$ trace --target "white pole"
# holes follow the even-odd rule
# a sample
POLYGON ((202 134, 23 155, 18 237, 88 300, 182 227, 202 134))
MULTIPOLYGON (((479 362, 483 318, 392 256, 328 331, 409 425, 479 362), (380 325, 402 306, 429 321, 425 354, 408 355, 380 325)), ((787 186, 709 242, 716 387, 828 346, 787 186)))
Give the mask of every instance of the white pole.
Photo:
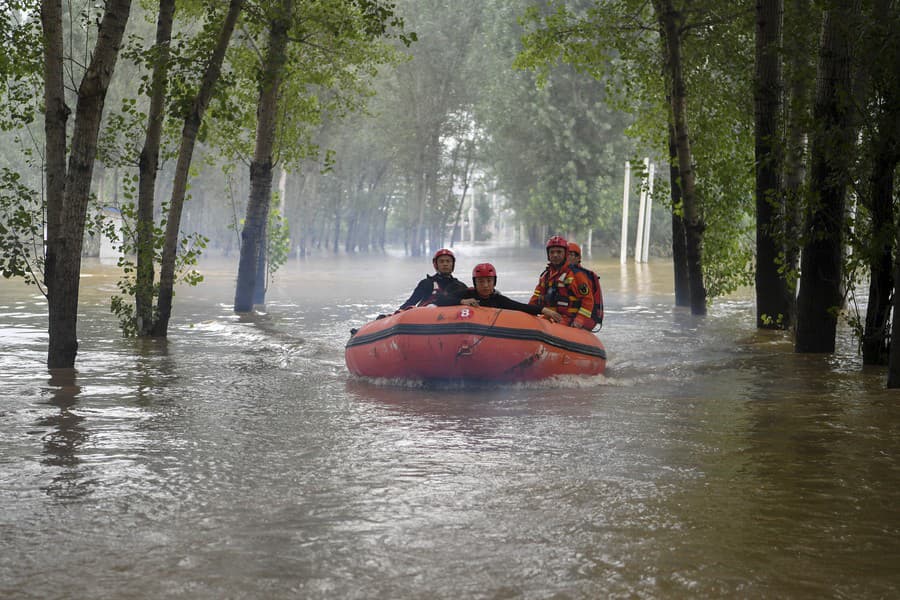
POLYGON ((655 165, 650 162, 648 169, 648 183, 643 240, 642 258, 642 262, 648 262, 649 252, 649 247, 652 199, 655 165))
POLYGON ((639 263, 642 262, 643 250, 643 243, 644 225, 646 205, 646 176, 648 168, 649 158, 644 158, 644 167, 645 179, 642 181, 640 195, 636 237, 635 250, 635 262, 639 263))
POLYGON ((586 247, 584 251, 587 257, 590 258, 592 254, 591 250, 592 242, 592 232, 594 231, 589 227, 587 235, 586 247))
POLYGON ((621 265, 626 263, 627 255, 628 214, 629 210, 630 165, 630 162, 626 160, 625 167, 624 184, 623 203, 621 233, 620 261, 621 265))

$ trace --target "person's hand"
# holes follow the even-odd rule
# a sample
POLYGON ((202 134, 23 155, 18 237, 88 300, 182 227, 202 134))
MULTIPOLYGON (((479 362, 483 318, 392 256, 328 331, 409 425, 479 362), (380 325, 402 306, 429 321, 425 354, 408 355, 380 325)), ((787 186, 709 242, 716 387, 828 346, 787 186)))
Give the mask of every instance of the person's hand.
POLYGON ((547 318, 552 322, 556 323, 560 322, 562 318, 559 313, 548 308, 544 307, 540 313, 547 318))
POLYGON ((463 305, 470 306, 476 306, 478 305, 478 301, 476 299, 472 298, 465 298, 467 299, 463 299, 459 302, 463 305))

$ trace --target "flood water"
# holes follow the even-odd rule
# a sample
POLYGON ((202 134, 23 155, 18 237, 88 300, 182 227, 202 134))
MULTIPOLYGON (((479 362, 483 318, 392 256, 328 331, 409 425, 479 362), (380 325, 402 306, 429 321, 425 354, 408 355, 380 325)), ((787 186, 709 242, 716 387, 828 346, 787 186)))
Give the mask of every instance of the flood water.
MULTIPOLYGON (((123 340, 107 305, 117 277, 116 268, 88 261, 82 283, 77 374, 46 371, 46 304, 36 289, 0 279, 0 598, 234 598, 527 598, 900 598, 900 394, 884 390, 885 369, 864 369, 844 328, 836 355, 795 355, 785 334, 756 331, 750 293, 717 300, 705 319, 673 307, 671 263, 621 267, 617 261, 586 261, 601 274, 607 320, 600 334, 610 357, 606 376, 507 386, 430 386, 400 381, 366 381, 349 376, 342 357, 349 330, 399 305, 430 268, 429 260, 390 256, 290 261, 269 289, 266 314, 242 319, 231 313, 236 267, 219 261, 204 264, 207 280, 197 288, 178 288, 168 341, 123 340)), ((525 300, 543 266, 540 250, 462 247, 456 274, 466 281, 473 265, 489 258, 499 270, 499 290, 525 300)))

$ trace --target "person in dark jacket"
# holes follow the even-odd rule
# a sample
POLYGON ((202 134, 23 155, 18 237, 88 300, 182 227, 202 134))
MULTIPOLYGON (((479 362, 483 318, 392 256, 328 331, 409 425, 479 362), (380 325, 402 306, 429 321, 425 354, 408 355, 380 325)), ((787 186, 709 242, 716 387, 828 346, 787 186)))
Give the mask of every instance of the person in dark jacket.
POLYGON ((419 282, 410 297, 397 310, 403 310, 417 306, 426 306, 430 304, 437 304, 436 300, 452 297, 468 288, 466 284, 451 275, 455 267, 455 255, 448 249, 440 249, 434 254, 432 262, 435 269, 435 274, 427 276, 419 282))
POLYGON ((534 315, 542 315, 555 322, 559 322, 562 318, 556 311, 516 301, 502 294, 495 289, 497 278, 496 268, 490 263, 482 263, 475 266, 472 273, 473 282, 474 286, 458 293, 453 297, 442 298, 435 303, 441 306, 447 306, 455 304, 460 304, 470 306, 478 306, 522 311, 534 315))

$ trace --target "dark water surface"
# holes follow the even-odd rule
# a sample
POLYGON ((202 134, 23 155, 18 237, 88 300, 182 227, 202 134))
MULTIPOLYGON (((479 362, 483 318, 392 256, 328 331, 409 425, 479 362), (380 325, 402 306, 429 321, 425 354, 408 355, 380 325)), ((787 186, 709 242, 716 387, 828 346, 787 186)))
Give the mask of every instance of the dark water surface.
MULTIPOLYGON (((36 289, 0 280, 0 597, 5 598, 893 598, 900 597, 900 394, 884 390, 885 370, 863 369, 846 330, 836 355, 797 356, 784 334, 755 331, 752 297, 744 294, 716 302, 705 319, 674 308, 669 262, 622 268, 615 262, 593 262, 605 287, 607 323, 600 335, 610 356, 607 376, 524 385, 439 388, 399 382, 370 382, 348 375, 342 353, 350 329, 398 305, 430 269, 427 258, 343 258, 291 262, 271 285, 266 314, 242 320, 231 313, 236 267, 217 261, 203 267, 208 279, 197 289, 179 289, 168 341, 123 340, 107 305, 118 273, 113 267, 88 262, 82 284, 77 375, 46 372, 46 304, 36 289)), ((500 272, 499 290, 525 300, 542 266, 540 251, 462 248, 456 273, 465 280, 474 263, 491 258, 500 272)))

